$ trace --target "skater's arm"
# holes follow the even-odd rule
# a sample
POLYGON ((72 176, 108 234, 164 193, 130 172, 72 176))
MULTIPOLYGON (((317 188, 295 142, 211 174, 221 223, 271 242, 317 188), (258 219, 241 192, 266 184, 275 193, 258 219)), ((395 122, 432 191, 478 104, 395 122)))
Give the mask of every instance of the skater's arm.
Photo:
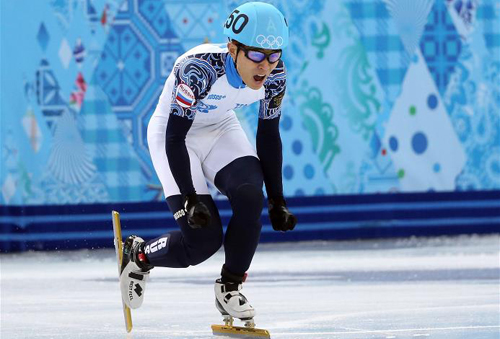
POLYGON ((273 119, 259 119, 256 141, 257 152, 260 160, 264 176, 264 180, 268 197, 274 197, 283 196, 282 175, 282 144, 279 129, 279 124, 280 118, 278 117, 273 119))
POLYGON ((283 193, 282 176, 282 144, 279 129, 279 122, 281 114, 281 107, 286 87, 286 70, 282 61, 280 63, 272 73, 266 86, 266 96, 261 102, 259 114, 259 120, 256 140, 257 148, 257 152, 262 166, 268 198, 269 217, 274 230, 285 232, 294 229, 297 219, 287 208, 283 193))
POLYGON ((282 176, 282 144, 279 129, 279 124, 281 113, 281 107, 286 88, 286 70, 281 60, 278 65, 268 78, 265 85, 265 98, 260 101, 258 128, 256 138, 256 142, 257 152, 262 165, 267 194, 269 198, 274 197, 283 197, 282 176))
POLYGON ((187 134, 193 123, 195 116, 197 103, 206 96, 211 86, 216 79, 211 77, 212 72, 207 72, 206 68, 211 66, 202 62, 195 55, 185 59, 177 64, 173 71, 175 75, 175 85, 172 93, 170 114, 166 132, 166 143, 165 147, 170 169, 181 194, 184 196, 195 194, 195 190, 191 176, 190 161, 185 141, 187 134), (200 74, 205 74, 206 78, 200 77, 200 74))
POLYGON ((187 213, 188 223, 191 228, 201 228, 210 224, 211 216, 209 211, 205 204, 198 199, 192 180, 190 168, 190 160, 185 141, 186 136, 194 120, 187 119, 171 114, 167 126, 166 151, 169 164, 172 174, 179 188, 184 200, 184 207, 187 213))
POLYGON ((165 147, 169 165, 172 174, 179 188, 181 194, 184 196, 195 193, 195 191, 191 175, 190 164, 190 160, 185 141, 186 136, 194 120, 187 119, 176 115, 171 114, 167 125, 166 136, 166 142, 165 147))

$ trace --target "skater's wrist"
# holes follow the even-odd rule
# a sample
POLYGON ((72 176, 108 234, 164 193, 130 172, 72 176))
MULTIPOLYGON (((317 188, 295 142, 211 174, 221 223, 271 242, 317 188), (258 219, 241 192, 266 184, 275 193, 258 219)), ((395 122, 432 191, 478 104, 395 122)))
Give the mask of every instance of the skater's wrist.
POLYGON ((191 207, 195 205, 200 201, 196 192, 191 192, 193 193, 184 194, 183 197, 184 205, 184 209, 185 209, 187 213, 191 207))
POLYGON ((272 197, 269 197, 268 200, 268 209, 271 210, 276 207, 286 206, 286 201, 284 197, 282 196, 276 196, 272 197))

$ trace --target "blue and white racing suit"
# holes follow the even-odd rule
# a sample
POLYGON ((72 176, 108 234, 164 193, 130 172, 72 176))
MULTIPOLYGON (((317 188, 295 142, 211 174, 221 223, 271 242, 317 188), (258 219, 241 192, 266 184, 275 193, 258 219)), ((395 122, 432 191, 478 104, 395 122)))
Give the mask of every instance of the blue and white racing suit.
POLYGON ((165 84, 156 109, 149 123, 148 130, 148 143, 153 164, 164 189, 165 197, 182 193, 187 194, 195 191, 199 194, 209 194, 205 178, 213 184, 216 173, 237 158, 247 156, 257 156, 255 149, 248 140, 233 110, 260 100, 259 119, 259 128, 256 139, 259 156, 264 167, 264 176, 268 194, 273 196, 282 195, 281 180, 281 141, 279 135, 278 123, 281 112, 281 102, 285 93, 286 81, 286 70, 281 60, 259 90, 254 90, 244 85, 235 68, 234 63, 225 45, 204 44, 190 50, 178 58, 170 75, 165 84), (188 168, 186 154, 182 154, 183 143, 178 140, 182 138, 185 131, 185 146, 189 156, 190 168, 188 168), (181 117, 185 122, 172 124, 171 116, 181 117), (188 169, 192 172, 190 177, 185 175, 188 169), (170 156, 177 161, 169 164, 170 156))
POLYGON ((265 182, 268 197, 283 197, 282 178, 282 149, 279 127, 282 101, 286 86, 286 69, 281 59, 258 91, 245 86, 225 45, 204 44, 190 50, 178 58, 165 84, 157 106, 148 126, 148 143, 153 164, 162 185, 167 202, 181 230, 174 231, 147 242, 145 251, 149 261, 153 266, 182 267, 199 264, 217 251, 224 241, 226 260, 224 266, 226 271, 241 277, 249 267, 259 240, 261 228, 260 218, 263 206, 262 186, 265 182), (209 227, 194 230, 187 224, 182 197, 196 192, 208 208, 212 217, 209 227), (233 110, 249 104, 260 101, 255 149, 248 140, 233 110), (209 194, 207 180, 229 198, 233 212, 224 238, 220 217, 215 204, 209 194))

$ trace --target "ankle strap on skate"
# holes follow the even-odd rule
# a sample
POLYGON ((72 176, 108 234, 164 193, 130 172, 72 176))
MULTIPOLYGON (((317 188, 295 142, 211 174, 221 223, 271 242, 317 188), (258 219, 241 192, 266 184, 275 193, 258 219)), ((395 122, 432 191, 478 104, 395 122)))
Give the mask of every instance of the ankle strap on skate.
POLYGON ((221 281, 224 283, 228 283, 228 282, 241 284, 241 283, 245 282, 245 281, 247 277, 247 272, 242 275, 238 275, 231 272, 223 265, 221 272, 221 281))
POLYGON ((216 282, 220 284, 221 293, 225 293, 230 292, 237 291, 241 290, 242 286, 241 283, 234 283, 228 282, 230 283, 223 283, 219 278, 216 282))
POLYGON ((148 259, 144 251, 145 243, 144 241, 143 243, 139 244, 138 245, 134 250, 136 253, 134 262, 142 269, 142 271, 149 273, 149 272, 153 267, 154 266, 150 264, 148 259))

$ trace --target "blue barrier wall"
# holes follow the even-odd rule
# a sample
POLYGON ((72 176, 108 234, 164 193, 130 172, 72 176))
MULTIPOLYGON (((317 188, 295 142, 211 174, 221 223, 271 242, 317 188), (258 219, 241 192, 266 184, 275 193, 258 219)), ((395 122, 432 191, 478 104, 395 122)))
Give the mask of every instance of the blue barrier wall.
MULTIPOLYGON (((293 232, 282 233, 273 231, 265 210, 262 218, 263 228, 261 240, 267 242, 305 240, 379 238, 417 236, 448 235, 474 233, 480 234, 500 231, 500 190, 480 192, 438 193, 408 193, 373 195, 344 195, 298 198, 289 198, 289 206, 297 215, 299 223, 293 232)), ((147 203, 134 203, 55 206, 3 207, 0 219, 0 251, 41 250, 55 250, 108 247, 113 246, 111 211, 116 210, 120 212, 123 235, 138 234, 145 238, 153 238, 178 227, 175 222, 165 203, 151 202, 147 203)), ((227 225, 231 214, 230 206, 227 201, 218 201, 222 223, 227 225)))
MULTIPOLYGON (((448 233, 454 224, 457 232, 474 231, 472 215, 461 215, 460 203, 453 207, 453 201, 468 201, 466 211, 485 211, 489 221, 477 223, 477 232, 500 230, 493 206, 500 210, 497 197, 500 187, 500 4, 494 0, 310 0, 269 0, 285 14, 290 25, 290 47, 283 53, 289 76, 281 125, 284 154, 284 192, 294 203, 331 220, 309 226, 309 212, 305 213, 305 231, 278 239, 420 234, 442 231, 448 233), (434 202, 445 196, 451 209, 446 226, 443 221, 449 211, 439 202, 440 222, 398 224, 401 201, 416 199, 412 210, 434 220, 434 202), (373 223, 355 221, 358 214, 338 211, 337 202, 351 212, 360 203, 381 208, 384 222, 377 221, 376 214, 363 214, 373 223), (338 213, 353 219, 337 220, 338 213)), ((0 189, 2 249, 12 249, 96 246, 102 243, 92 231, 87 242, 81 238, 61 242, 63 236, 80 236, 95 227, 96 232, 106 232, 103 225, 110 207, 143 209, 168 217, 161 189, 150 160, 146 140, 146 127, 175 58, 194 46, 204 42, 223 42, 222 22, 242 0, 38 0, 1 1, 1 40, 0 189), (66 215, 72 222, 57 221, 57 215, 66 215)), ((240 109, 237 114, 251 141, 255 140, 256 105, 240 109)), ((265 230, 263 240, 273 240, 278 238, 265 230)), ((212 188, 213 197, 220 199, 219 192, 212 188)), ((138 220, 148 221, 146 211, 138 220)), ((172 220, 163 221, 172 228, 172 220)))

